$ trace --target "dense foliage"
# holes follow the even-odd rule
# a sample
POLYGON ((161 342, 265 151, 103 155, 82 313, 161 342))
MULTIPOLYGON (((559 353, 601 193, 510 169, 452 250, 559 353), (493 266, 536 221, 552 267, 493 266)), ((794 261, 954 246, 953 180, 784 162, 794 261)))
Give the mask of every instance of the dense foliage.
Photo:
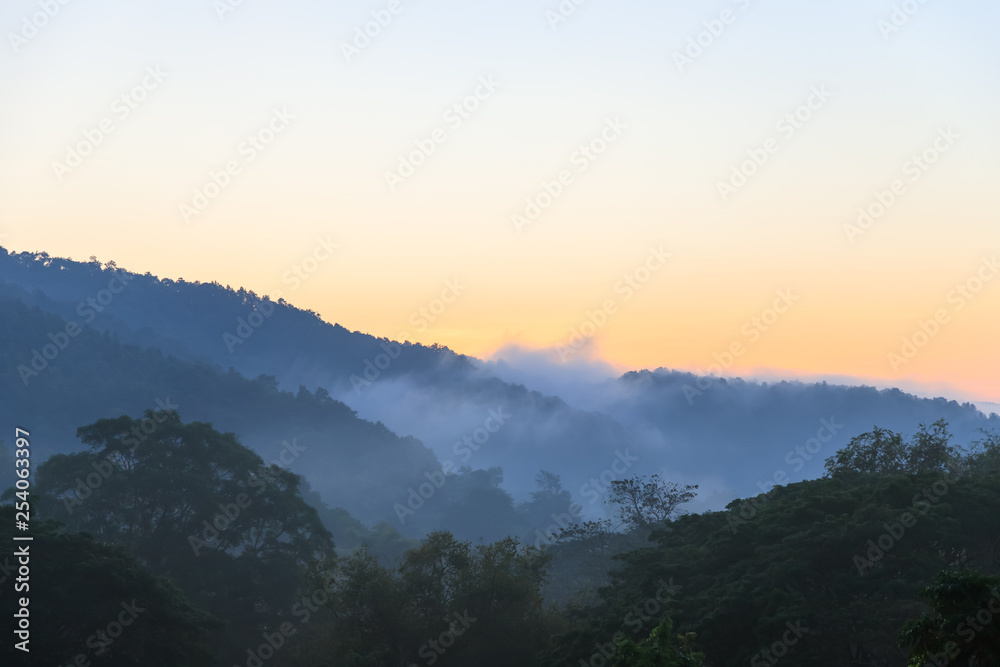
MULTIPOLYGON (((945 418, 962 441, 975 437, 978 428, 1000 429, 1000 416, 985 416, 972 405, 941 399, 924 399, 896 390, 791 382, 754 382, 697 376, 663 369, 630 373, 608 382, 582 381, 565 390, 573 405, 520 384, 537 384, 538 371, 520 351, 509 350, 512 367, 463 357, 443 348, 406 343, 421 328, 418 302, 411 318, 400 312, 400 328, 379 332, 393 340, 346 329, 279 298, 276 289, 295 300, 282 275, 261 287, 273 297, 227 286, 128 272, 111 262, 75 261, 42 253, 0 250, 0 381, 11 393, 0 405, 0 420, 30 420, 54 451, 71 452, 75 427, 109 415, 134 415, 169 398, 187 419, 210 422, 237 435, 269 461, 283 440, 307 441, 309 455, 292 466, 333 506, 341 506, 368 523, 385 520, 411 538, 441 526, 417 517, 401 526, 393 514, 394 496, 451 461, 478 469, 503 468, 505 490, 525 499, 540 468, 557 471, 577 499, 596 500, 594 483, 609 466, 630 468, 616 479, 657 472, 668 464, 672 480, 714 479, 734 496, 755 493, 779 472, 779 484, 821 476, 823 459, 872 424, 909 432, 920 422, 945 418), (25 387, 18 367, 45 362, 34 355, 71 323, 98 337, 77 336, 25 387), (512 415, 474 455, 450 445, 475 434, 492 409, 512 415), (424 444, 354 418, 343 404, 331 405, 321 387, 373 423, 381 419, 395 433, 416 435, 424 444), (297 401, 300 385, 311 393, 297 401), (125 287, 108 293, 110 283, 125 287)), ((490 533, 462 532, 464 539, 499 539, 508 528, 490 533)))
MULTIPOLYGON (((152 332, 143 322, 162 315, 142 298, 167 292, 171 316, 194 318, 218 309, 217 328, 260 302, 252 293, 137 276, 118 318, 110 312, 75 334, 52 362, 31 375, 32 352, 66 327, 77 292, 99 287, 117 267, 4 254, 0 266, 5 277, 39 281, 53 295, 0 284, 1 383, 19 388, 0 408, 38 425, 38 453, 55 454, 37 469, 35 511, 49 522, 38 530, 37 600, 49 613, 35 627, 53 641, 38 649, 46 664, 66 664, 81 654, 94 664, 206 664, 379 667, 383 665, 706 666, 794 664, 896 666, 993 664, 1000 654, 1000 439, 995 433, 958 447, 944 420, 905 435, 880 427, 858 435, 826 459, 824 478, 779 486, 716 512, 685 513, 698 488, 636 471, 582 488, 610 505, 608 518, 582 514, 557 473, 542 471, 523 503, 505 490, 503 469, 485 464, 445 468, 425 445, 363 419, 324 390, 281 391, 274 375, 252 379, 189 358, 210 340, 195 341, 177 322, 152 332), (130 608, 138 618, 102 652, 93 635, 130 608), (189 360, 168 356, 144 344, 158 344, 189 360), (81 277, 75 288, 52 272, 81 277)), ((572 415, 565 405, 487 377, 454 384, 490 406, 499 395, 524 408, 528 425, 505 429, 489 446, 521 440, 527 452, 550 427, 596 439, 627 469, 634 459, 604 417, 572 415)), ((262 328, 253 348, 303 324, 317 350, 329 344, 331 328, 311 314, 279 302, 280 326, 262 328)), ((413 347, 394 373, 426 372, 440 379, 467 362, 438 349, 413 347)), ((626 376, 624 385, 649 392, 629 407, 665 419, 677 412, 663 401, 664 375, 626 376)), ((737 385, 721 382, 690 413, 719 412, 737 385)), ((332 328, 345 344, 379 349, 380 342, 332 328)), ((681 461, 699 446, 694 433, 670 451, 681 461)), ((840 408, 854 399, 825 386, 813 388, 840 408)), ((824 416, 818 449, 844 426, 824 416)), ((361 352, 354 348, 331 351, 335 364, 351 365, 361 352)), ((733 465, 755 455, 752 447, 733 447, 733 465)), ((5 560, 0 587, 9 605, 10 567, 5 560)), ((882 395, 908 413, 912 396, 882 395)), ((0 539, 9 539, 10 521, 1 513, 0 539)), ((932 405, 953 416, 958 405, 932 405)), ((792 392, 783 382, 767 392, 792 392)))
MULTIPOLYGON (((216 665, 208 631, 218 629, 220 622, 197 608, 169 579, 152 574, 125 549, 101 543, 88 535, 62 532, 54 522, 35 523, 29 549, 30 573, 26 581, 18 572, 20 559, 5 548, 0 564, 0 612, 5 622, 4 640, 0 646, 0 662, 6 665, 24 664, 58 666, 114 665, 124 667, 207 667, 216 665), (30 636, 27 655, 16 650, 8 619, 14 618, 16 599, 28 597, 30 636)), ((17 544, 20 549, 25 543, 14 543, 14 507, 0 507, 0 540, 4 545, 17 544)))
MULTIPOLYGON (((829 460, 830 477, 777 488, 754 498, 733 502, 726 511, 679 517, 653 536, 652 544, 624 555, 613 585, 602 590, 599 604, 571 609, 572 629, 557 639, 544 665, 600 664, 616 634, 634 642, 667 614, 682 633, 694 633, 708 665, 767 665, 787 655, 791 664, 840 665, 906 665, 909 650, 899 637, 904 625, 928 610, 920 595, 941 571, 964 568, 993 576, 1000 572, 1000 441, 993 435, 963 452, 948 442, 945 424, 935 424, 907 441, 881 429, 864 435, 829 460), (913 470, 884 471, 887 460, 918 461, 913 470)), ((936 616, 925 618, 906 636, 922 651, 936 650, 947 643, 953 615, 975 612, 988 598, 984 582, 976 579, 960 604, 961 612, 935 601, 936 616)), ((995 635, 981 632, 978 642, 995 642, 995 635)), ((940 600, 941 584, 931 590, 940 600)))

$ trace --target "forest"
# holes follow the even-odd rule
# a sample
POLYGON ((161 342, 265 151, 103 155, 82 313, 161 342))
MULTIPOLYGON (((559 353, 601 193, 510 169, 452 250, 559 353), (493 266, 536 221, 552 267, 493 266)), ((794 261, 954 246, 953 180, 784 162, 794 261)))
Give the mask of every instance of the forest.
POLYGON ((988 665, 997 660, 1000 562, 1000 417, 954 401, 921 399, 897 390, 796 383, 750 383, 660 370, 628 373, 610 383, 554 387, 568 398, 526 389, 501 365, 491 366, 441 347, 380 339, 327 324, 315 314, 221 285, 164 280, 122 271, 116 265, 0 252, 0 383, 17 389, 0 404, 2 419, 31 431, 31 490, 14 486, 21 441, 0 437, 1 541, 11 545, 18 507, 29 507, 33 533, 30 590, 18 590, 18 561, 11 551, 0 562, 0 603, 11 616, 24 593, 32 609, 32 665, 410 666, 415 665, 649 666, 654 665, 988 665), (349 377, 390 351, 394 361, 355 396, 349 377), (230 353, 221 334, 252 320, 262 324, 230 353), (702 393, 689 405, 682 388, 691 383, 702 393))
MULTIPOLYGON (((776 487, 755 497, 734 500, 723 512, 686 512, 698 487, 641 475, 613 482, 610 499, 616 510, 611 518, 563 523, 537 545, 512 535, 492 541, 461 540, 447 531, 433 531, 418 542, 367 530, 343 509, 326 507, 297 475, 244 447, 235 436, 203 422, 184 422, 177 412, 150 410, 143 415, 106 418, 77 429, 80 451, 52 456, 39 466, 31 500, 35 530, 31 598, 35 636, 46 637, 31 653, 38 664, 315 666, 410 665, 774 665, 780 660, 802 665, 990 665, 1000 660, 1000 439, 992 433, 972 442, 957 443, 942 420, 908 435, 875 427, 826 459, 823 478, 776 487)), ((520 514, 557 516, 569 496, 554 473, 541 471, 531 499, 515 507, 520 514)), ((0 540, 11 541, 16 490, 5 492, 0 540)), ((5 560, 2 603, 11 606, 15 567, 5 560)))
POLYGON ((7 0, 0 4, 9 46, 0 70, 0 480, 0 667, 1000 667, 1000 230, 994 213, 1000 148, 997 31, 1000 2, 738 0, 425 2, 411 0, 94 2, 7 0))

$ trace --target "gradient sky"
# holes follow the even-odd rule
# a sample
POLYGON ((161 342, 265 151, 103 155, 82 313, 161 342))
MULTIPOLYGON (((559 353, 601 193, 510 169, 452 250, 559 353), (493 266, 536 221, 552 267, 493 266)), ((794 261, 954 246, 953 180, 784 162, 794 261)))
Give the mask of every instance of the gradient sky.
POLYGON ((340 46, 391 2, 243 1, 220 19, 214 0, 180 0, 158 4, 103 0, 70 0, 24 43, 14 40, 41 5, 27 0, 5 0, 0 15, 5 44, 0 48, 0 243, 13 250, 38 250, 82 260, 92 255, 138 272, 229 284, 283 297, 353 330, 447 346, 482 357, 510 345, 556 349, 609 298, 617 309, 572 359, 603 359, 618 368, 667 367, 704 371, 735 342, 745 346, 724 374, 767 372, 788 376, 846 376, 951 392, 956 397, 1000 401, 1000 279, 985 282, 971 300, 954 296, 1000 248, 1000 227, 995 205, 1000 149, 1000 49, 996 49, 997 2, 928 0, 891 35, 878 27, 893 16, 894 2, 878 0, 809 3, 793 0, 585 2, 553 29, 546 15, 559 1, 401 1, 392 21, 349 63, 340 46), (243 169, 206 209, 186 224, 178 209, 233 159, 243 169), (772 137, 779 147, 737 193, 723 201, 716 184, 772 137), (439 127, 448 138, 393 192, 383 175, 439 127), (518 233, 511 218, 566 168, 573 181, 533 223, 518 233), (844 229, 897 178, 906 187, 887 212, 851 243, 844 229), (107 117, 115 129, 61 182, 53 167, 107 117), (239 147, 283 107, 295 118, 250 162, 239 147), (673 255, 629 300, 615 286, 644 263, 652 246, 673 255), (610 118, 627 127, 582 173, 572 160, 580 146, 598 137, 610 118), (914 182, 905 165, 948 127, 959 138, 914 182), (321 236, 340 248, 296 289, 283 276, 312 253, 321 236), (476 90, 483 76, 500 84, 458 128, 446 123, 444 113, 476 90), (744 328, 771 305, 778 290, 790 290, 799 300, 756 340, 744 328), (150 66, 168 74, 124 119, 116 114, 116 100, 139 84, 150 66), (731 22, 680 72, 674 57, 726 10, 731 22), (833 94, 788 138, 775 124, 807 101, 816 86, 833 94), (948 319, 903 365, 889 360, 941 308, 948 319), (466 289, 425 329, 415 318, 456 277, 466 289))

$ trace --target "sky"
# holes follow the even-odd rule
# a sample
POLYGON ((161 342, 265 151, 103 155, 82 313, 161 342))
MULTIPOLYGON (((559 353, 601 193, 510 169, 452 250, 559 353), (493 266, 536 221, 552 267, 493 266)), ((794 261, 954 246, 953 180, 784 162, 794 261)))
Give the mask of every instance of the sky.
POLYGON ((1000 53, 994 41, 1000 6, 981 0, 809 3, 790 0, 655 1, 451 1, 180 0, 155 4, 98 0, 8 0, 0 10, 0 83, 0 241, 5 247, 85 260, 92 256, 141 273, 227 284, 281 297, 353 330, 447 347, 486 359, 511 349, 543 350, 561 363, 597 362, 619 370, 664 367, 728 375, 854 378, 1000 403, 999 228, 994 199, 1000 156, 1000 53))

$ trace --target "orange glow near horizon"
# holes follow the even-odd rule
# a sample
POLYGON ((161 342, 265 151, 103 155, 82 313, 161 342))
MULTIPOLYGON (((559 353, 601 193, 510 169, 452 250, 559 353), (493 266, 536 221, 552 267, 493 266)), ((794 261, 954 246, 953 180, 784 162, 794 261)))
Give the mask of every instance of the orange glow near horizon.
POLYGON ((516 0, 488 11, 473 5, 413 6, 410 28, 393 26, 355 61, 345 62, 330 37, 330 25, 347 35, 368 16, 361 8, 314 2, 307 19, 279 5, 244 5, 224 22, 171 5, 147 11, 70 7, 0 67, 11 96, 0 108, 0 245, 86 261, 91 254, 138 273, 221 283, 283 297, 351 330, 445 346, 483 359, 512 344, 557 352, 611 300, 613 312, 598 314, 588 344, 563 361, 599 359, 618 369, 669 367, 706 373, 736 342, 745 346, 722 373, 854 377, 1000 403, 1000 280, 976 278, 985 261, 1000 253, 1000 226, 995 215, 1000 95, 993 85, 1000 59, 993 45, 1000 6, 935 5, 888 40, 875 27, 888 11, 863 0, 758 3, 692 66, 679 72, 671 54, 707 16, 697 2, 628 7, 594 3, 554 33, 536 3, 516 0), (298 287, 284 277, 328 237, 339 249, 298 287), (798 300, 756 337, 745 329, 773 303, 779 290, 791 290, 798 300), (115 102, 140 84, 152 66, 166 76, 123 116, 115 102), (56 168, 108 119, 113 127, 68 174, 56 168), (659 247, 672 256, 636 289, 626 283, 659 247), (452 279, 462 282, 462 294, 432 319, 422 315, 452 279), (286 128, 268 136, 275 109, 292 116, 286 128), (955 289, 982 279, 972 298, 955 298, 955 289), (248 136, 270 138, 259 151, 245 151, 248 136), (220 175, 234 160, 239 174, 220 175))

